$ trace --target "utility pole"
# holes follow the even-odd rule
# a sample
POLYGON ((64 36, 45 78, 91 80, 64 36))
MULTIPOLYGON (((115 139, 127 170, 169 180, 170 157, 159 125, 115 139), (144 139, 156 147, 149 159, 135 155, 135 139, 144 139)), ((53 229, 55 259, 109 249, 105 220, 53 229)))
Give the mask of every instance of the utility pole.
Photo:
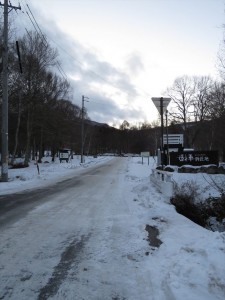
POLYGON ((0 6, 4 6, 4 20, 3 41, 3 45, 2 62, 3 66, 2 73, 2 124, 2 145, 1 154, 2 172, 1 179, 4 183, 8 181, 8 17, 9 9, 21 9, 21 7, 17 7, 10 5, 8 5, 8 0, 4 0, 4 4, 3 5, 0 1, 0 6))
POLYGON ((83 154, 84 156, 84 101, 89 102, 88 100, 85 100, 90 98, 83 96, 82 97, 82 122, 81 126, 82 124, 81 131, 81 163, 85 162, 84 161, 83 154))

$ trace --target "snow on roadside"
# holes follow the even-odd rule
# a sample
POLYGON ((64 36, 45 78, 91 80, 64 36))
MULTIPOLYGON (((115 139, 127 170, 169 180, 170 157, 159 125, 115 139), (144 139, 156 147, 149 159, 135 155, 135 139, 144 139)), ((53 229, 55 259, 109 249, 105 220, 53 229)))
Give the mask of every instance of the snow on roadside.
POLYGON ((196 174, 188 173, 182 173, 174 172, 173 175, 173 181, 179 185, 188 181, 190 182, 194 182, 199 188, 200 199, 199 200, 203 201, 211 196, 214 197, 219 197, 220 193, 216 187, 213 181, 215 181, 219 186, 223 186, 225 182, 225 175, 223 174, 217 174, 211 175, 204 173, 194 173, 196 174))
MULTIPOLYGON (((136 185, 133 189, 134 197, 139 209, 148 210, 148 225, 158 228, 159 232, 159 238, 162 243, 159 248, 150 247, 149 255, 146 255, 143 265, 143 270, 147 270, 151 271, 154 292, 159 295, 157 299, 161 297, 159 292, 162 288, 169 299, 198 300, 225 299, 225 233, 213 232, 201 227, 183 216, 178 214, 175 209, 162 194, 158 193, 152 184, 149 179, 149 168, 146 163, 143 166, 138 159, 130 159, 128 176, 136 181, 136 185), (138 176, 142 171, 142 177, 138 176)), ((179 174, 174 173, 176 182, 179 182, 186 179, 179 174)), ((196 173, 187 177, 191 180, 195 180, 196 173)), ((151 160, 149 165, 154 164, 151 160)))
MULTIPOLYGON (((137 221, 137 226, 144 231, 144 226, 149 225, 159 229, 159 238, 162 243, 159 248, 151 246, 146 242, 146 253, 140 262, 143 272, 147 276, 151 277, 152 283, 152 287, 156 300, 165 299, 160 296, 167 294, 167 299, 181 300, 220 300, 225 299, 225 232, 212 232, 199 226, 183 216, 178 214, 175 209, 162 194, 159 193, 150 181, 149 176, 151 172, 151 168, 155 167, 155 161, 151 158, 149 166, 146 161, 142 164, 140 157, 120 158, 127 159, 128 163, 125 175, 126 181, 126 189, 132 196, 132 201, 131 206, 135 208, 135 215, 141 216, 141 220, 137 221)), ((73 176, 79 170, 97 163, 101 163, 113 157, 87 158, 85 164, 81 166, 77 157, 70 163, 44 163, 40 165, 40 175, 37 174, 37 170, 35 165, 31 164, 29 168, 21 169, 9 170, 9 173, 11 181, 7 183, 0 183, 0 194, 10 193, 34 187, 38 187, 73 176)), ((200 182, 201 187, 205 190, 206 184, 201 178, 199 174, 183 174, 173 173, 174 180, 179 183, 186 180, 194 180, 200 182)), ((148 238, 147 230, 144 238, 148 238)), ((210 185, 207 192, 210 193, 210 185)))
POLYGON ((10 169, 9 167, 8 174, 9 179, 8 182, 0 182, 0 195, 12 193, 30 189, 43 187, 58 181, 61 181, 71 176, 76 172, 85 168, 87 168, 96 164, 102 163, 108 160, 112 159, 112 157, 104 156, 100 156, 96 158, 92 156, 85 156, 85 161, 82 165, 80 162, 80 156, 74 156, 74 158, 67 163, 65 162, 60 163, 58 158, 56 158, 55 162, 51 162, 51 157, 44 157, 42 163, 38 164, 39 168, 39 175, 36 163, 33 161, 31 161, 28 168, 10 169))

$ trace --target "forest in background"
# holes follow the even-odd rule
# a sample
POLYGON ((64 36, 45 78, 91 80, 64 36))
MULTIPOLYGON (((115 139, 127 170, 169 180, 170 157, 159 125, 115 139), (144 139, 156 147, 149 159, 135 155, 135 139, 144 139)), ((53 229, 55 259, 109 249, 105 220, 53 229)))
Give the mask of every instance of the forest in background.
MULTIPOLYGON (((69 148, 75 153, 81 153, 81 136, 82 108, 72 103, 70 84, 60 73, 55 71, 59 66, 57 50, 51 47, 46 38, 30 30, 18 42, 22 58, 22 74, 18 61, 18 55, 15 42, 9 44, 9 151, 12 161, 16 157, 24 157, 24 166, 28 165, 30 159, 34 159, 37 154, 40 162, 45 150, 50 151, 54 156, 60 148, 69 148)), ((225 160, 225 114, 224 53, 221 50, 218 60, 218 69, 221 75, 221 81, 214 81, 210 77, 184 76, 178 77, 171 86, 165 92, 166 97, 170 97, 172 101, 168 116, 168 134, 176 133, 184 134, 184 147, 200 150, 219 150, 221 159, 225 160)), ((160 122, 154 122, 150 124, 145 122, 135 126, 124 120, 118 129, 105 124, 101 124, 89 119, 87 112, 84 107, 84 153, 93 155, 105 153, 113 153, 117 154, 128 153, 139 153, 143 151, 149 151, 153 155, 160 146, 160 139, 161 135, 160 122)), ((2 117, 2 96, 0 102, 0 113, 2 117)), ((2 95, 2 83, 0 92, 2 95)))

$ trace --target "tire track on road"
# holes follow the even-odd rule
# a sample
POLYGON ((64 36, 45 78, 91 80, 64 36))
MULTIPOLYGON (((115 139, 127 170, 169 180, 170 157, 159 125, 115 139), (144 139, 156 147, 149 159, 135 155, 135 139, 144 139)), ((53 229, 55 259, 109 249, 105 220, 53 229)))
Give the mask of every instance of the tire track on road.
POLYGON ((64 281, 67 276, 70 269, 71 269, 72 265, 73 264, 84 247, 85 243, 87 242, 90 237, 90 235, 86 236, 81 236, 81 238, 79 242, 76 238, 69 244, 61 255, 61 258, 59 264, 55 267, 51 277, 45 286, 41 289, 37 299, 40 300, 44 300, 48 299, 48 298, 56 295, 61 285, 64 281))

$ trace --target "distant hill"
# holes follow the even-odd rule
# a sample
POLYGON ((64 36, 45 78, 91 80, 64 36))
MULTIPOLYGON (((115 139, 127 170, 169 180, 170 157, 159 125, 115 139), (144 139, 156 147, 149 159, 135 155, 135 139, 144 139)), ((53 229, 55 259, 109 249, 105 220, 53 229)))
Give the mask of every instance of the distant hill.
POLYGON ((89 120, 85 120, 85 123, 90 125, 93 126, 105 127, 109 128, 112 127, 107 124, 105 123, 100 123, 95 121, 89 120))

